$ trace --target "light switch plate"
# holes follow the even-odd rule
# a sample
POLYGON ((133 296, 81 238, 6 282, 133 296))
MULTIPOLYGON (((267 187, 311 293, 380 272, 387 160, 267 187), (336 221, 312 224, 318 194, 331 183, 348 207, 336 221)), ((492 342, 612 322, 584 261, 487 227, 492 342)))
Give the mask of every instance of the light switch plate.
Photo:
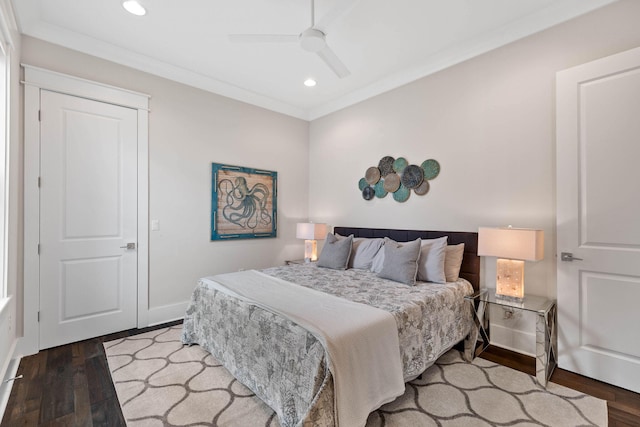
POLYGON ((153 220, 151 220, 151 230, 154 231, 158 231, 159 229, 159 220, 155 219, 153 220))

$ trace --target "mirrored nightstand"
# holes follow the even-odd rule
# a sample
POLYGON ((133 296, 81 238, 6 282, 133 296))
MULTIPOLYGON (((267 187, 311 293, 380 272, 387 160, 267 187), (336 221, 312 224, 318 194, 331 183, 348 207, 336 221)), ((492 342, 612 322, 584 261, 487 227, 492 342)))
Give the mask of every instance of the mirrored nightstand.
POLYGON ((556 327, 557 317, 557 310, 556 301, 542 297, 525 295, 522 303, 503 298, 495 294, 495 289, 484 289, 464 298, 470 303, 475 323, 478 328, 478 335, 481 341, 481 347, 472 350, 472 358, 483 352, 490 345, 490 326, 488 305, 492 304, 511 309, 533 312, 537 315, 536 326, 536 378, 539 383, 546 387, 548 381, 557 364, 557 331, 556 327))

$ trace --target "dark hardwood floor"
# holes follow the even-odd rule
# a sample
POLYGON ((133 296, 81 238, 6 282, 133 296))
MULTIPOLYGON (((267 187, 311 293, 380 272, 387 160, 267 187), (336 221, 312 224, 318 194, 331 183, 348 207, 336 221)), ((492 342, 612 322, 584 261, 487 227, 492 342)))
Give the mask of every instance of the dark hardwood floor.
MULTIPOLYGON (((42 351, 35 355, 22 358, 17 374, 25 377, 15 382, 0 426, 121 426, 125 425, 109 373, 102 343, 111 340, 182 323, 178 321, 169 324, 141 330, 134 329, 42 351)), ((640 427, 640 394, 635 393, 559 369, 555 369, 551 381, 608 401, 610 427, 640 427)), ((535 362, 533 358, 496 347, 489 347, 480 357, 496 362, 533 375, 535 371, 535 362)))
POLYGON ((22 358, 16 375, 23 374, 23 378, 15 381, 0 426, 126 426, 124 421, 111 379, 102 343, 116 339, 182 323, 179 321, 155 327, 142 329, 134 329, 41 351, 38 354, 22 358))

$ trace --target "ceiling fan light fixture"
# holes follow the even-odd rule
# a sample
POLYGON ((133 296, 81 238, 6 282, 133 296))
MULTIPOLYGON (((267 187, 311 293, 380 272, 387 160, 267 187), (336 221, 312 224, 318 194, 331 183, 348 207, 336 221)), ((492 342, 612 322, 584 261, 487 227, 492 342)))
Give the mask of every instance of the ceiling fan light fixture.
POLYGON ((309 78, 304 81, 304 85, 308 87, 312 87, 316 86, 317 83, 315 79, 311 78, 309 78))
POLYGON ((314 0, 310 0, 311 4, 311 27, 298 34, 230 34, 228 39, 232 42, 236 42, 244 43, 248 42, 255 43, 298 43, 301 48, 306 51, 317 54, 320 59, 340 78, 345 78, 351 74, 349 70, 327 43, 325 29, 330 26, 330 23, 336 20, 353 6, 358 0, 342 0, 339 2, 342 6, 336 8, 332 11, 326 14, 318 27, 316 27, 315 20, 314 0))
POLYGON ((325 34, 317 29, 309 28, 300 34, 300 46, 305 50, 314 53, 318 52, 325 48, 326 46, 325 34))
POLYGON ((145 8, 136 0, 126 0, 122 2, 122 7, 130 13, 137 16, 144 16, 147 12, 145 8))

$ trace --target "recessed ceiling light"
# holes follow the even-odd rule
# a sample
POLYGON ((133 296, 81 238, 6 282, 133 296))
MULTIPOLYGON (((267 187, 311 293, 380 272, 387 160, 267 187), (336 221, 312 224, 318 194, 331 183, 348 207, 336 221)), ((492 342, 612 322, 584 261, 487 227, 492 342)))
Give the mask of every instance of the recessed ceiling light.
POLYGON ((126 10, 130 13, 137 16, 142 16, 146 14, 146 9, 136 0, 127 0, 122 3, 122 4, 125 10, 126 10))
POLYGON ((312 87, 316 85, 317 84, 316 80, 312 79, 313 78, 309 78, 304 81, 304 85, 308 87, 312 87))

